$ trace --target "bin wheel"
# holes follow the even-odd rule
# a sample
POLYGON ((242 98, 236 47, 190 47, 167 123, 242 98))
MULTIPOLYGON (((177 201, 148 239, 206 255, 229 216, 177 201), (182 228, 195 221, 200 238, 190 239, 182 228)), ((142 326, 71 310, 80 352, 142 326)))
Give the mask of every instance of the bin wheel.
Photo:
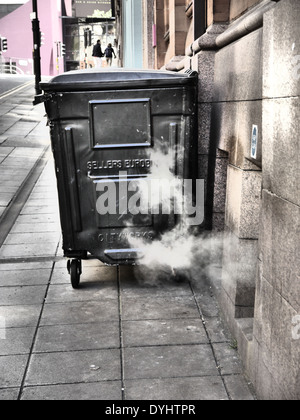
POLYGON ((71 278, 71 282, 73 289, 78 289, 79 287, 80 281, 80 277, 82 273, 82 265, 81 260, 72 260, 72 262, 69 261, 68 264, 68 270, 70 274, 71 278))

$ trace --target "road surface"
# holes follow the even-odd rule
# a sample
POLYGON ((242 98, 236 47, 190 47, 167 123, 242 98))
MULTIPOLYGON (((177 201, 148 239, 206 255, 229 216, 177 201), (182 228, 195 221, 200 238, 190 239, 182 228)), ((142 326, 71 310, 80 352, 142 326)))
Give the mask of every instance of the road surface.
POLYGON ((34 81, 34 76, 22 75, 21 75, 0 74, 0 96, 7 92, 11 91, 11 90, 16 88, 31 81, 34 81))

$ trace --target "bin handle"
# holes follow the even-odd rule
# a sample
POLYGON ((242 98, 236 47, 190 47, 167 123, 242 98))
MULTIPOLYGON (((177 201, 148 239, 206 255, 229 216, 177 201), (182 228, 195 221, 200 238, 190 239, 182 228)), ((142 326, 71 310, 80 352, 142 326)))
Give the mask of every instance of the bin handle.
POLYGON ((172 174, 176 175, 177 171, 177 163, 176 165, 177 159, 177 140, 178 124, 176 123, 170 123, 169 128, 169 135, 170 149, 172 154, 172 158, 169 170, 172 174))
POLYGON ((77 179, 75 165, 75 158, 73 137, 73 133, 72 128, 66 126, 65 131, 65 136, 64 140, 65 150, 67 162, 67 170, 70 195, 71 205, 71 212, 73 224, 76 232, 82 232, 81 215, 79 201, 77 179))

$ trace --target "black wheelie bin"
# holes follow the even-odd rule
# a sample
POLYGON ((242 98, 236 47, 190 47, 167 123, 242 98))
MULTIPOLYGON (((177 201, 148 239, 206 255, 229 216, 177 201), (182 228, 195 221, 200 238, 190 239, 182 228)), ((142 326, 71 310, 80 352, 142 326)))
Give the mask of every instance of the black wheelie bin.
POLYGON ((172 215, 156 214, 131 214, 121 209, 121 195, 126 192, 128 201, 133 193, 126 189, 130 182, 151 178, 152 170, 157 154, 151 152, 163 147, 165 155, 172 154, 174 161, 174 174, 180 178, 191 179, 197 175, 191 173, 197 154, 197 137, 195 131, 197 92, 197 73, 190 71, 182 74, 164 71, 112 69, 114 70, 91 70, 73 71, 57 76, 47 83, 41 83, 43 94, 41 98, 45 103, 51 134, 51 139, 56 171, 64 254, 68 261, 68 269, 73 287, 78 288, 82 271, 82 260, 93 258, 98 259, 108 265, 134 264, 143 254, 143 250, 132 247, 130 239, 141 239, 146 242, 154 241, 164 230, 172 228, 177 221, 172 215), (102 210, 106 204, 108 212, 102 210), (116 211, 112 208, 115 200, 116 211), (110 183, 115 186, 110 190, 110 183))

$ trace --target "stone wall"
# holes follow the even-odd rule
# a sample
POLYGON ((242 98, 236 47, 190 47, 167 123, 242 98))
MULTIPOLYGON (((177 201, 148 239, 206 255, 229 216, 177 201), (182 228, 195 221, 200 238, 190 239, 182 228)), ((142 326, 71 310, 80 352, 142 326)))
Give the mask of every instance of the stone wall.
POLYGON ((300 25, 300 4, 298 0, 281 0, 274 9, 267 13, 264 20, 263 67, 263 176, 262 217, 260 222, 259 261, 253 341, 253 378, 259 397, 266 399, 300 399, 300 241, 300 143, 299 139, 300 125, 300 25))
POLYGON ((204 37, 193 44, 193 48, 200 49, 191 59, 192 68, 199 71, 199 157, 200 177, 206 178, 206 223, 214 230, 225 230, 221 282, 216 289, 222 310, 232 331, 236 336, 246 372, 254 384, 259 399, 299 399, 300 393, 300 211, 300 153, 299 138, 300 46, 298 42, 300 35, 300 3, 296 0, 262 1, 225 29, 215 24, 211 26, 204 37), (257 148, 255 158, 251 153, 253 126, 256 126, 257 148))
POLYGON ((228 153, 229 159, 227 178, 227 189, 225 210, 226 244, 229 240, 230 247, 224 246, 223 277, 223 294, 222 299, 225 304, 227 319, 232 325, 232 319, 253 317, 257 259, 257 244, 259 232, 259 223, 261 192, 261 151, 255 160, 251 158, 251 137, 253 124, 258 127, 260 150, 262 133, 262 48, 263 30, 261 28, 222 48, 216 55, 215 71, 213 118, 219 122, 214 131, 215 139, 211 139, 218 149, 228 153))

